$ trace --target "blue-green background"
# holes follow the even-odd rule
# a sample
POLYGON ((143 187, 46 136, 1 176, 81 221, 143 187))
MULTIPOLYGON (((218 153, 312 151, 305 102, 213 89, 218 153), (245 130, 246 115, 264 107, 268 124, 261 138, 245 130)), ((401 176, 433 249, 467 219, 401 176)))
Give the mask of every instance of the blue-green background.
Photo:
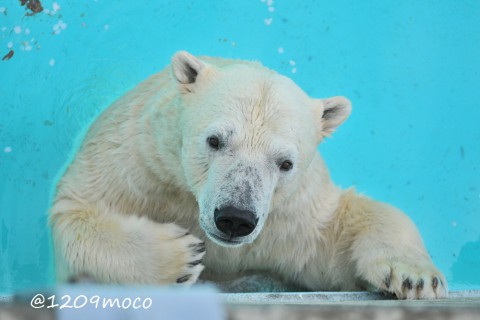
POLYGON ((259 0, 179 1, 57 0, 60 9, 52 15, 53 1, 42 1, 43 6, 51 12, 28 17, 17 0, 0 0, 0 57, 8 53, 10 44, 15 53, 9 61, 0 61, 0 293, 49 284, 53 278, 51 251, 46 221, 49 194, 53 180, 68 156, 75 136, 96 113, 143 79, 165 67, 175 51, 183 49, 196 54, 260 60, 267 66, 293 78, 312 97, 345 95, 353 101, 353 114, 334 136, 320 147, 336 182, 345 188, 354 184, 360 192, 400 207, 416 222, 434 261, 447 276, 452 290, 480 288, 480 102, 480 1, 439 0, 369 1, 285 1, 263 2, 259 0), (60 33, 55 34, 54 25, 60 26, 60 33))

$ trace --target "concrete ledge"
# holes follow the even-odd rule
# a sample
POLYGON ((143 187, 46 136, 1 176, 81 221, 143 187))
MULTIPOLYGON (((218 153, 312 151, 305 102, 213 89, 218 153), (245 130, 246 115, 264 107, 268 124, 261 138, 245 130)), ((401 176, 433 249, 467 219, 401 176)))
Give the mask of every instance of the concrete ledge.
POLYGON ((480 309, 476 308, 420 308, 398 307, 347 306, 343 305, 332 306, 292 305, 288 306, 276 305, 258 305, 238 306, 229 306, 227 309, 229 320, 277 320, 281 319, 298 320, 302 319, 319 320, 345 319, 350 320, 413 320, 417 319, 428 320, 447 320, 451 319, 460 320, 476 320, 480 319, 480 309))
POLYGON ((409 306, 413 307, 434 306, 444 306, 475 307, 480 308, 480 290, 467 290, 465 291, 450 291, 448 299, 428 300, 398 300, 394 297, 378 293, 362 292, 307 292, 301 293, 297 292, 293 293, 235 293, 221 294, 223 300, 229 304, 256 305, 333 305, 356 306, 377 306, 381 307, 398 306, 409 306))
MULTIPOLYGON (((476 320, 480 319, 480 290, 469 290, 465 291, 449 291, 449 299, 431 300, 397 300, 393 297, 377 293, 361 292, 323 292, 267 293, 221 293, 211 292, 217 302, 215 308, 224 310, 227 319, 234 320, 321 319, 408 319, 443 320, 449 319, 476 320)), ((7 319, 28 319, 59 320, 64 319, 55 309, 34 309, 30 306, 31 294, 4 296, 0 300, 0 320, 7 319)), ((152 310, 155 315, 165 314, 165 306, 180 305, 181 309, 188 308, 180 296, 162 306, 161 301, 165 300, 158 296, 155 302, 159 304, 160 309, 152 310)), ((80 286, 75 288, 78 292, 73 294, 86 294, 92 289, 104 295, 109 292, 102 286, 92 287, 80 286)), ((214 304, 202 303, 201 308, 196 310, 195 319, 208 319, 202 316, 203 311, 212 309, 214 304)), ((139 293, 140 288, 123 288, 128 296, 139 293)), ((114 316, 116 311, 114 308, 101 315, 103 319, 114 316)), ((129 315, 124 314, 124 319, 140 319, 133 313, 129 315)), ((155 288, 149 288, 152 297, 162 291, 155 288)), ((79 310, 69 316, 75 315, 79 319, 85 318, 79 310)), ((164 297, 171 298, 173 292, 163 291, 164 297)), ((199 291, 197 296, 200 302, 205 294, 199 291)), ((192 291, 186 290, 185 294, 192 291)))
POLYGON ((240 320, 317 319, 321 320, 342 319, 368 320, 377 319, 401 319, 410 320, 414 319, 433 320, 459 319, 464 320, 480 320, 480 290, 470 290, 468 291, 450 291, 448 299, 434 300, 400 300, 380 294, 364 292, 320 292, 298 293, 272 293, 222 294, 222 298, 227 303, 228 320, 240 320))

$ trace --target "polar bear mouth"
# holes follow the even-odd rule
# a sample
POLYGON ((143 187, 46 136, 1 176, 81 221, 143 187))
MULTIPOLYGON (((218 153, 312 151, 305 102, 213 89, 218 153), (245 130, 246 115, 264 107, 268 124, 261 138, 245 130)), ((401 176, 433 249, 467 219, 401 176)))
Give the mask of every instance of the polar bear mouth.
POLYGON ((214 242, 222 246, 239 246, 243 244, 245 242, 236 238, 229 238, 223 237, 219 235, 212 233, 206 232, 207 236, 214 242))

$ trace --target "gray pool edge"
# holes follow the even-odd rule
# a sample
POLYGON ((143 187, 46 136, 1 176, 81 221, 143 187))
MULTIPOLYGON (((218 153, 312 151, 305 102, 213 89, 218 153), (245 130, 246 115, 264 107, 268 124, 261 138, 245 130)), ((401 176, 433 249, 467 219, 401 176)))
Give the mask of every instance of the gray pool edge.
POLYGON ((461 291, 450 291, 447 299, 425 300, 398 300, 391 296, 387 296, 381 293, 361 292, 314 292, 276 293, 226 293, 222 294, 223 301, 229 304, 264 305, 339 305, 370 306, 399 306, 403 305, 414 306, 460 306, 480 308, 480 290, 463 290, 461 291))
MULTIPOLYGON (((227 304, 243 304, 256 305, 267 304, 312 305, 332 304, 351 305, 371 305, 373 301, 382 304, 395 304, 395 305, 407 303, 405 300, 397 300, 393 297, 379 293, 363 292, 291 292, 273 293, 259 292, 257 293, 219 293, 220 299, 227 304)), ((433 305, 436 304, 448 304, 455 303, 472 305, 480 308, 480 290, 463 290, 459 291, 449 291, 448 299, 428 300, 409 300, 407 304, 417 304, 422 305, 426 303, 433 305)), ((0 305, 11 303, 14 299, 14 295, 4 295, 0 294, 0 305)))

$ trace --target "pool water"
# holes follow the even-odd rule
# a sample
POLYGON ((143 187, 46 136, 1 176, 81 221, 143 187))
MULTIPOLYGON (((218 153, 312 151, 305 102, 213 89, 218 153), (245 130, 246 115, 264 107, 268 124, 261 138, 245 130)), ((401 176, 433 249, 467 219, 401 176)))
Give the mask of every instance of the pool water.
POLYGON ((96 114, 141 80, 165 67, 176 50, 187 50, 195 54, 257 60, 294 80, 312 97, 344 95, 352 99, 353 115, 320 149, 336 182, 343 187, 356 186, 358 190, 377 199, 394 204, 406 212, 418 226, 433 260, 448 278, 450 290, 480 289, 480 103, 478 97, 480 87, 480 1, 467 1, 384 1, 282 1, 278 0, 220 1, 140 1, 74 0, 40 1, 44 10, 35 14, 19 1, 0 1, 0 75, 0 293, 49 285, 54 279, 51 244, 46 221, 46 213, 53 181, 70 154, 76 136, 96 114))

